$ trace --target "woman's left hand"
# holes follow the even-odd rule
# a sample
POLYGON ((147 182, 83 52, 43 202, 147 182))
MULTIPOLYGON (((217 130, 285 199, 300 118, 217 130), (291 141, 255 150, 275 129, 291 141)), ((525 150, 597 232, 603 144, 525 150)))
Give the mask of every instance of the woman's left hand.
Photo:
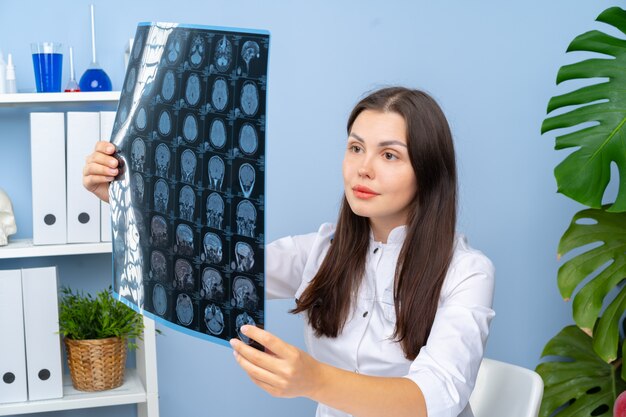
POLYGON ((265 347, 265 352, 260 351, 237 339, 231 339, 230 343, 234 350, 234 354, 238 363, 249 376, 253 382, 273 396, 290 398, 301 396, 312 397, 320 383, 322 371, 322 364, 314 359, 307 353, 283 341, 265 330, 245 324, 241 329, 242 333, 265 347))

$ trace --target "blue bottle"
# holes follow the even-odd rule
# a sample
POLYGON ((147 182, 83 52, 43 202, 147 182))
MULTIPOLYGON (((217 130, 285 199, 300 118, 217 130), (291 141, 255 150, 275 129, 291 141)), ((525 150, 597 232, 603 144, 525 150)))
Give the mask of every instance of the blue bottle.
POLYGON ((81 91, 112 91, 112 83, 109 77, 104 70, 100 68, 97 64, 92 62, 90 66, 83 74, 79 82, 79 86, 81 91))

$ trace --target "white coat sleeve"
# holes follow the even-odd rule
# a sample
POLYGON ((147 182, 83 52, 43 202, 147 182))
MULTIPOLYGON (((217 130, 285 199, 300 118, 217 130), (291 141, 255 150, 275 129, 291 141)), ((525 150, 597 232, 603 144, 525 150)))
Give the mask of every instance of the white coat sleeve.
POLYGON ((411 365, 409 372, 405 377, 410 379, 418 385, 424 396, 429 417, 457 417, 468 403, 482 359, 491 321, 495 315, 492 309, 494 286, 494 267, 487 257, 478 251, 463 254, 451 267, 443 287, 438 310, 427 342, 411 365))
POLYGON ((293 298, 302 281, 303 273, 310 252, 317 236, 317 232, 304 235, 290 236, 279 239, 269 244, 265 248, 265 253, 266 295, 267 299, 286 299, 293 298))

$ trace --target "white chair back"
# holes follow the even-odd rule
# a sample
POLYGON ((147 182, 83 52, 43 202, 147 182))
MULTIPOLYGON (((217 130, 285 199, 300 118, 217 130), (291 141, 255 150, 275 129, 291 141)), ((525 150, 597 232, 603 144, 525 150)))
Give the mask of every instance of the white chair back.
POLYGON ((480 367, 474 390, 470 398, 470 403, 474 417, 538 417, 543 391, 543 382, 540 376, 534 371, 518 366, 490 359, 484 358, 480 367))

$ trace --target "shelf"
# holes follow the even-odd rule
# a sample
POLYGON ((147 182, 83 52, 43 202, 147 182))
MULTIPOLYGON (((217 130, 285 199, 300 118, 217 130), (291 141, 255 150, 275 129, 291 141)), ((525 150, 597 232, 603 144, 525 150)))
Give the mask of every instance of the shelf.
POLYGON ((0 404, 0 416, 64 410, 130 404, 146 403, 146 392, 139 375, 135 369, 127 369, 124 383, 121 387, 111 390, 96 392, 84 392, 74 389, 69 375, 64 375, 64 388, 63 386, 64 397, 56 399, 14 403, 0 404))
POLYGON ((120 96, 120 91, 112 91, 110 92, 89 92, 67 93, 27 93, 5 94, 0 94, 0 107, 6 107, 18 105, 32 105, 41 104, 64 103, 95 102, 115 102, 119 100, 120 96))
POLYGON ((86 243, 47 245, 34 245, 31 239, 16 239, 10 240, 8 246, 0 246, 0 259, 22 258, 33 257, 56 256, 104 253, 109 253, 113 250, 111 242, 86 243))

